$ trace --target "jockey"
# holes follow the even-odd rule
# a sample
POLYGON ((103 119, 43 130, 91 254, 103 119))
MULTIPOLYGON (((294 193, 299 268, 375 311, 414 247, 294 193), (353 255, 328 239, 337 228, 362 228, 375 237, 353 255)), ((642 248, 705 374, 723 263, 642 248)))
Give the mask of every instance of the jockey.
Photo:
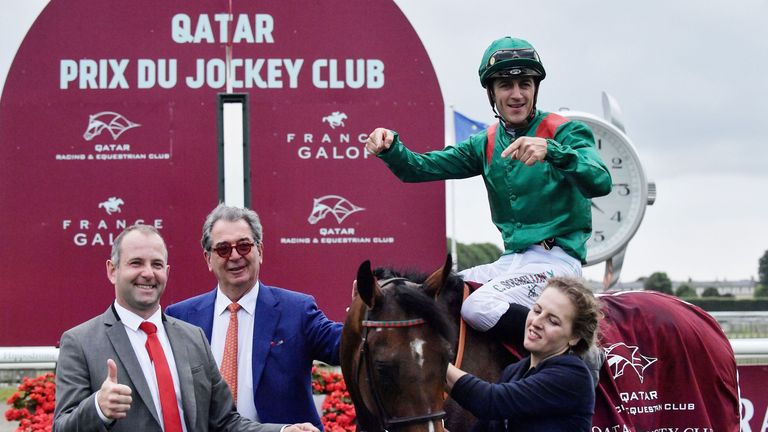
POLYGON ((596 149, 592 132, 585 124, 535 109, 540 84, 547 74, 538 54, 530 43, 521 39, 505 37, 491 43, 483 55, 478 73, 498 122, 454 146, 421 154, 410 151, 395 131, 379 127, 370 134, 366 144, 367 150, 384 161, 392 172, 403 181, 414 182, 464 178, 482 174, 486 186, 493 222, 502 234, 505 251, 497 261, 465 270, 460 273, 465 279, 483 284, 467 299, 462 308, 462 316, 476 330, 493 332, 518 346, 522 345, 527 311, 536 300, 549 278, 557 276, 580 277, 586 258, 586 243, 591 233, 591 198, 611 193, 611 177, 596 149))

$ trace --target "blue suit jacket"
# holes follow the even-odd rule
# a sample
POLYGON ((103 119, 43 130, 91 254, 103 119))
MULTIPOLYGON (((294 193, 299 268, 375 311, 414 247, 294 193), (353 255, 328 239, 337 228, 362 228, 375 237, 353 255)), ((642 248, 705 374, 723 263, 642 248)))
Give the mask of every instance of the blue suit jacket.
MULTIPOLYGON (((267 286, 260 282, 255 312, 252 352, 252 368, 254 399, 260 422, 267 423, 289 423, 310 422, 322 430, 322 425, 313 401, 311 389, 311 368, 314 359, 333 365, 339 365, 339 352, 342 324, 330 320, 319 310, 313 297, 280 288, 267 286)), ((166 308, 166 314, 200 327, 210 342, 212 330, 215 300, 217 294, 215 290, 186 300, 166 308)))

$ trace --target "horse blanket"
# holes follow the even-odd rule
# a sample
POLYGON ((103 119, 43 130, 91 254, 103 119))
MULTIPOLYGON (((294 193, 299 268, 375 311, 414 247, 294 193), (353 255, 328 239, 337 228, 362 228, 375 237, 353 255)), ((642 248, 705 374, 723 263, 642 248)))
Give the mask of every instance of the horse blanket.
POLYGON ((601 344, 607 355, 598 386, 592 432, 666 431, 691 432, 739 432, 739 400, 736 364, 731 345, 715 319, 698 307, 674 297, 653 291, 607 293, 599 296, 603 304, 604 319, 601 325, 601 344))

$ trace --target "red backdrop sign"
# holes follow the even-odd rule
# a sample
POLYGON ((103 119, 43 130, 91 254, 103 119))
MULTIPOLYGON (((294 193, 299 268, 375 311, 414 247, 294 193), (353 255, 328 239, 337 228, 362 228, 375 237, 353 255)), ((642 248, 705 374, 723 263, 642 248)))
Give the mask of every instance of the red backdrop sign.
POLYGON ((364 152, 362 141, 376 125, 398 130, 414 150, 421 151, 442 147, 444 126, 442 96, 427 53, 404 15, 391 0, 235 2, 231 21, 227 20, 228 0, 103 2, 95 0, 72 2, 52 0, 32 26, 10 69, 0 104, 0 261, 3 276, 0 285, 0 345, 53 345, 64 330, 103 311, 115 295, 104 270, 112 239, 126 226, 141 221, 159 227, 167 242, 172 270, 163 305, 212 289, 216 281, 206 270, 199 242, 203 218, 217 203, 216 94, 225 90, 227 34, 232 41, 233 92, 249 93, 252 192, 253 206, 263 219, 266 255, 261 276, 263 282, 313 294, 331 318, 342 319, 358 264, 366 258, 377 264, 409 265, 427 271, 442 264, 445 252, 444 188, 442 184, 403 185, 382 164, 364 152))
POLYGON ((741 393, 741 430, 744 432, 768 432, 768 391, 768 365, 743 365, 738 367, 739 377, 739 385, 741 393))

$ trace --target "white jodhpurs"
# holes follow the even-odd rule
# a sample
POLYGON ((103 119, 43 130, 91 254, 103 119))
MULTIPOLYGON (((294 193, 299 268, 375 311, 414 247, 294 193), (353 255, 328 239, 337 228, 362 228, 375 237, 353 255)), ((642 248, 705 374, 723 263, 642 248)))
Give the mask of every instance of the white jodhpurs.
POLYGON ((515 303, 531 308, 545 286, 549 278, 557 276, 580 278, 582 274, 581 263, 556 246, 549 250, 535 244, 522 253, 503 255, 495 262, 467 269, 459 273, 465 280, 484 284, 467 298, 462 307, 461 313, 464 320, 474 328, 484 332, 493 327, 508 309, 510 304, 515 303))

